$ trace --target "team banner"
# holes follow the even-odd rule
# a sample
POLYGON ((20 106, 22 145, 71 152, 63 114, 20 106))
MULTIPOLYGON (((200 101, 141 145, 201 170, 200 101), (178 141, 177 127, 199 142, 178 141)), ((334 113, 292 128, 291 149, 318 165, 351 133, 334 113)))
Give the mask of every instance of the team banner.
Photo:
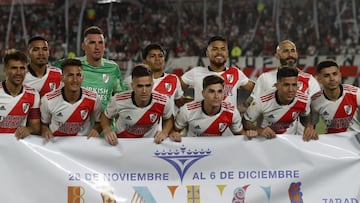
POLYGON ((183 138, 181 144, 166 140, 161 144, 154 144, 152 139, 119 139, 118 146, 110 146, 103 138, 68 137, 70 138, 58 137, 47 143, 40 136, 31 136, 19 141, 12 135, 0 135, 0 202, 53 203, 189 203, 338 203, 360 203, 360 145, 353 133, 321 135, 319 141, 304 142, 299 135, 279 135, 274 140, 259 139, 248 140, 242 136, 183 138))

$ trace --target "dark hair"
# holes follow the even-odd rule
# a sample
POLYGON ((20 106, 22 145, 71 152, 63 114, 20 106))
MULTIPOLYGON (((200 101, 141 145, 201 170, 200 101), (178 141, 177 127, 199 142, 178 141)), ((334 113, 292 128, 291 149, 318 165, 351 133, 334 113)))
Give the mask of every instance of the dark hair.
POLYGON ((209 85, 218 84, 222 84, 220 85, 224 86, 224 79, 221 77, 217 75, 208 75, 210 76, 206 76, 203 80, 203 89, 207 88, 209 85))
POLYGON ((215 36, 211 37, 208 41, 208 45, 210 45, 212 42, 217 41, 222 41, 226 43, 227 43, 227 41, 225 37, 219 36, 215 36))
POLYGON ((28 46, 34 41, 43 41, 48 42, 48 40, 43 37, 39 36, 35 36, 35 37, 30 38, 28 42, 28 46))
POLYGON ((93 26, 86 28, 84 31, 83 35, 84 39, 88 34, 102 34, 102 35, 104 34, 101 28, 97 26, 93 26))
POLYGON ((284 67, 278 69, 277 76, 277 81, 278 81, 285 77, 298 77, 298 70, 295 68, 291 68, 286 66, 282 66, 284 67))
POLYGON ((8 67, 10 59, 11 60, 20 61, 24 63, 28 63, 28 59, 26 55, 22 52, 18 50, 12 49, 8 50, 6 50, 5 53, 3 60, 3 62, 6 68, 7 67, 8 67))
POLYGON ((164 55, 165 53, 165 52, 159 44, 151 44, 147 46, 146 46, 142 52, 142 58, 145 59, 150 51, 153 50, 160 50, 164 55))
POLYGON ((330 66, 334 66, 338 68, 339 68, 338 63, 337 65, 336 61, 329 59, 322 61, 316 66, 316 72, 319 73, 320 73, 321 70, 325 68, 332 67, 330 66))
POLYGON ((65 70, 64 69, 65 67, 70 66, 77 66, 82 68, 82 62, 80 60, 71 58, 67 58, 69 59, 64 59, 66 60, 62 61, 61 65, 61 69, 65 70))
POLYGON ((141 77, 148 76, 152 77, 152 72, 150 68, 149 68, 144 64, 138 64, 140 65, 136 65, 133 69, 131 75, 133 80, 133 78, 136 78, 141 77))

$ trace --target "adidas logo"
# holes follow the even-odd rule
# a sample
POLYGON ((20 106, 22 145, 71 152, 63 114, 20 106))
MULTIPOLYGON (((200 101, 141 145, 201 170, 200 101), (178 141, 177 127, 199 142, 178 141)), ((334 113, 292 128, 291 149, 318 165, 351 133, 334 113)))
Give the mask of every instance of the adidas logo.
POLYGON ((5 106, 1 106, 0 109, 1 110, 6 110, 5 106))
POLYGON ((124 119, 128 120, 132 120, 130 116, 128 116, 124 119))
POLYGON ((199 125, 198 125, 194 127, 196 128, 194 129, 201 129, 199 125))
POLYGON ((55 115, 58 117, 63 117, 63 114, 60 112, 55 115))

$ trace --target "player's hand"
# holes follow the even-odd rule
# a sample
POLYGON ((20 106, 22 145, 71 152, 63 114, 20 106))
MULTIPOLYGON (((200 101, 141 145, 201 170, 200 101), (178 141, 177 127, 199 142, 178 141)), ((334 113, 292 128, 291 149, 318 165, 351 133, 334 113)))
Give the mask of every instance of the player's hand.
POLYGON ((111 145, 117 145, 118 143, 118 139, 116 133, 110 130, 111 131, 107 131, 105 132, 104 130, 104 136, 106 141, 111 145))
POLYGON ((20 126, 20 128, 19 126, 15 132, 15 135, 18 140, 21 139, 22 139, 31 134, 31 130, 30 127, 20 126))
POLYGON ((175 141, 176 142, 181 142, 182 137, 180 133, 176 131, 172 131, 174 132, 171 132, 169 136, 171 140, 175 141))
POLYGON ((163 141, 168 137, 168 135, 161 131, 158 131, 155 136, 154 138, 154 142, 157 144, 159 144, 163 141))
POLYGON ((258 132, 255 130, 246 130, 245 129, 244 134, 249 140, 253 138, 258 136, 258 132))
POLYGON ((269 127, 265 127, 267 128, 262 128, 258 129, 258 135, 262 136, 268 139, 272 139, 276 137, 276 133, 269 127))
POLYGON ((45 127, 43 127, 42 130, 42 135, 45 139, 47 143, 48 142, 53 138, 53 135, 49 128, 45 127))
POLYGON ((87 139, 88 139, 92 137, 100 137, 100 135, 97 130, 93 129, 92 128, 87 137, 87 139))
POLYGON ((318 134, 314 128, 313 126, 308 126, 304 129, 303 138, 304 141, 317 140, 319 139, 318 134))

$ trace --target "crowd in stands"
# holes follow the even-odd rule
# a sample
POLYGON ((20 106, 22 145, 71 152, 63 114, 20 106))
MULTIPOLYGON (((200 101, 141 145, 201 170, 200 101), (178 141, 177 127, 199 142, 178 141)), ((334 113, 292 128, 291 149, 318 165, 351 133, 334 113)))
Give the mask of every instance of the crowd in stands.
MULTIPOLYGON (((200 56, 204 54, 205 43, 209 37, 218 34, 224 35, 229 40, 230 52, 236 47, 235 56, 256 56, 273 55, 279 40, 288 39, 296 42, 300 55, 358 54, 360 49, 356 44, 359 40, 356 34, 356 27, 349 21, 353 16, 352 4, 340 5, 342 16, 336 8, 336 1, 330 0, 318 0, 316 5, 317 11, 317 25, 314 20, 313 0, 301 1, 264 1, 232 0, 224 1, 221 19, 218 15, 218 0, 208 0, 206 14, 206 29, 204 28, 203 1, 188 0, 178 1, 150 0, 152 1, 143 1, 139 4, 131 3, 113 3, 111 15, 109 15, 109 4, 100 4, 90 1, 86 6, 82 27, 84 28, 90 25, 98 25, 107 33, 111 33, 106 23, 110 20, 112 36, 107 36, 107 57, 118 61, 131 59, 135 61, 139 61, 142 48, 152 42, 157 42, 167 49, 168 57, 191 56, 200 56), (274 2, 281 2, 278 10, 274 11, 274 2), (278 23, 276 23, 276 14, 280 15, 278 23), (339 23, 339 18, 348 23, 339 23), (219 19, 223 28, 219 30, 219 19), (315 33, 318 25, 319 37, 315 33)), ((64 57, 66 45, 69 52, 76 53, 76 49, 79 17, 82 4, 80 0, 69 4, 69 43, 65 45, 65 28, 64 1, 58 0, 46 5, 24 5, 24 12, 27 36, 41 35, 48 39, 52 48, 50 62, 64 57)), ((23 34, 20 5, 15 5, 12 18, 9 48, 16 48, 25 51, 26 44, 23 34)), ((10 5, 0 7, 0 34, 1 38, 0 45, 1 50, 5 49, 5 39, 7 31, 10 12, 10 5)), ((360 13, 359 4, 355 9, 356 13, 360 13)), ((355 21, 360 22, 360 14, 355 21)))

